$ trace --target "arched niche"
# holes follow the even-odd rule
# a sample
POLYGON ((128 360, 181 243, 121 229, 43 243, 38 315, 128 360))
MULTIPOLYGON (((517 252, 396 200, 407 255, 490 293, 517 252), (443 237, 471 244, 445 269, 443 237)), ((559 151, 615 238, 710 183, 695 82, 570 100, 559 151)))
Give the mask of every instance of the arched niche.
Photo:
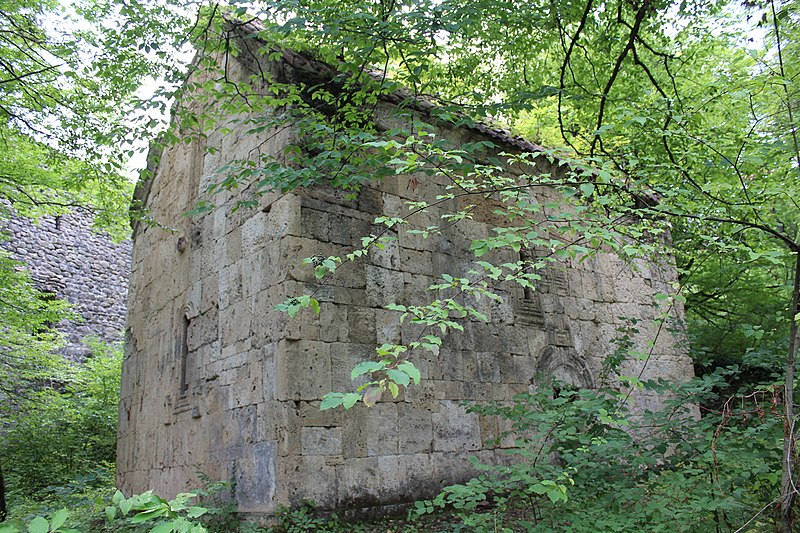
POLYGON ((539 354, 536 370, 537 376, 548 376, 570 385, 581 388, 594 388, 594 379, 584 360, 573 347, 553 346, 548 346, 539 354))

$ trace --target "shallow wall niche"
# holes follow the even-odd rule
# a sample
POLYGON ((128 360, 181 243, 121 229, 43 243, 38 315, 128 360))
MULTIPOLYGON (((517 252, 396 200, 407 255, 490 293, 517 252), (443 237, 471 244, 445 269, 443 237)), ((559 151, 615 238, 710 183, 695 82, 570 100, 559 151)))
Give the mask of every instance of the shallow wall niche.
POLYGON ((595 384, 594 379, 585 361, 574 348, 561 346, 547 346, 538 357, 537 376, 550 376, 564 383, 583 388, 593 388, 595 384))

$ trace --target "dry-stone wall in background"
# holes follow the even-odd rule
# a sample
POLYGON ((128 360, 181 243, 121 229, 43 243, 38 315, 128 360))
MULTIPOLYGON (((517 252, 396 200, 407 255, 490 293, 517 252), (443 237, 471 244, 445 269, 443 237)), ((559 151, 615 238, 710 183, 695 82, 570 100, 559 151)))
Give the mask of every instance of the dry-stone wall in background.
POLYGON ((131 241, 114 243, 108 235, 92 230, 92 216, 80 211, 58 216, 45 216, 35 223, 26 218, 12 216, 4 229, 6 240, 0 244, 14 258, 26 264, 37 289, 71 303, 73 310, 81 319, 65 321, 58 326, 68 341, 62 351, 68 357, 79 360, 86 356, 90 350, 82 341, 92 335, 110 343, 121 340, 125 320, 128 278, 130 271, 131 241))

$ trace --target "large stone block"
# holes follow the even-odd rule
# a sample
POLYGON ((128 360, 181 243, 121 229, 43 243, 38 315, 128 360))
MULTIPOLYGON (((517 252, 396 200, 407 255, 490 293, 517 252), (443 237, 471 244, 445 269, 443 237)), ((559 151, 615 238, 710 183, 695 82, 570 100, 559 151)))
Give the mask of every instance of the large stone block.
POLYGON ((376 330, 375 309, 367 307, 351 305, 347 307, 347 319, 348 329, 347 340, 352 343, 359 344, 375 344, 376 340, 376 330))
POLYGON ((478 450, 481 446, 481 435, 478 415, 473 413, 467 413, 465 408, 457 402, 446 400, 442 400, 439 404, 438 410, 432 414, 432 418, 434 442, 434 451, 457 451, 478 450))
POLYGON ((279 342, 276 352, 276 391, 278 400, 318 400, 326 393, 331 391, 331 365, 329 344, 317 341, 295 341, 285 340, 279 342))
POLYGON ((252 305, 250 301, 246 300, 240 300, 219 311, 219 321, 221 338, 223 345, 231 344, 249 338, 252 334, 251 321, 252 315, 251 311, 252 305))
POLYGON ((376 266, 368 265, 365 270, 366 276, 366 285, 367 305, 375 307, 384 307, 390 304, 396 304, 405 301, 403 291, 404 286, 403 273, 396 271, 376 266))
POLYGON ((340 455, 342 452, 342 430, 338 427, 304 427, 301 429, 302 455, 340 455))
POLYGON ((277 479, 276 470, 277 466, 276 447, 273 442, 258 442, 251 445, 232 448, 228 459, 232 464, 236 464, 236 502, 242 512, 249 512, 269 513, 274 511, 274 506, 277 479))
POLYGON ((402 403, 397 405, 397 413, 399 453, 405 455, 412 454, 427 453, 433 451, 433 429, 432 414, 429 409, 415 407, 407 403, 402 403))
POLYGON ((373 457, 353 458, 348 464, 337 467, 338 490, 336 503, 338 508, 349 509, 381 505, 380 489, 382 482, 381 473, 379 467, 379 458, 373 457))
POLYGON ((336 502, 337 488, 335 467, 327 464, 324 455, 299 455, 297 456, 287 456, 280 461, 278 467, 278 480, 276 492, 276 499, 284 501, 293 506, 300 506, 305 501, 311 501, 324 508, 331 508, 336 502))
POLYGON ((370 456, 377 456, 396 455, 398 452, 399 438, 398 423, 398 406, 393 403, 379 403, 368 411, 366 418, 367 453, 370 456))
POLYGON ((351 371, 358 363, 370 360, 374 360, 376 355, 374 344, 355 344, 347 342, 330 343, 331 371, 331 382, 332 390, 341 392, 350 390, 365 381, 365 377, 358 378, 355 382, 351 379, 351 371))

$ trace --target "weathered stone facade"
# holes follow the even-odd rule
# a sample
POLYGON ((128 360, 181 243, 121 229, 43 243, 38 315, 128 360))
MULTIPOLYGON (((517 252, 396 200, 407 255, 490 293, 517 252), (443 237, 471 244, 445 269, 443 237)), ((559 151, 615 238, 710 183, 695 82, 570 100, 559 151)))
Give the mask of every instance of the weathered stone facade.
POLYGON ((57 216, 44 216, 35 223, 24 217, 12 216, 5 225, 6 240, 0 244, 15 259, 24 262, 37 289, 72 303, 72 310, 80 318, 61 322, 57 327, 65 336, 66 344, 61 351, 68 357, 81 361, 90 351, 83 341, 90 337, 96 337, 106 342, 116 342, 122 340, 126 311, 128 279, 130 271, 131 241, 116 243, 106 234, 92 230, 92 217, 87 213, 76 211, 71 213, 57 216))
MULTIPOLYGON (((135 231, 119 430, 118 482, 126 493, 153 489, 167 496, 196 484, 195 472, 202 471, 213 479, 235 479, 240 511, 271 514, 278 504, 313 500, 323 507, 355 508, 411 501, 471 475, 470 455, 491 463, 502 459, 504 445, 491 444, 503 428, 497 418, 466 413, 462 401, 505 400, 529 388, 535 375, 545 373, 591 387, 623 317, 640 318, 638 342, 657 339, 642 378, 684 378, 692 375, 692 365, 671 334, 655 335, 653 294, 669 291, 676 274, 669 262, 630 265, 607 253, 581 263, 568 261, 547 268, 540 292, 506 288, 504 303, 483 305, 490 322, 464 320, 464 333, 447 336, 441 354, 416 357, 424 381, 393 400, 386 396, 374 407, 320 412, 320 399, 329 391, 351 389, 350 370, 359 361, 372 358, 376 344, 413 341, 420 332, 385 306, 427 302, 427 288, 443 273, 462 275, 472 268, 471 240, 487 236, 496 222, 491 201, 469 219, 427 239, 403 232, 384 250, 373 249, 365 260, 343 266, 322 286, 302 259, 315 255, 342 256, 373 230, 375 216, 400 216, 407 200, 434 199, 446 183, 422 176, 412 188, 406 175, 371 183, 350 200, 343 192, 321 186, 261 196, 259 207, 231 212, 225 209, 194 217, 182 217, 202 196, 225 162, 260 151, 279 155, 295 138, 291 127, 249 136, 241 123, 228 133, 211 133, 201 141, 171 146, 161 156, 153 180, 139 191, 156 221, 174 231, 139 225, 135 231), (322 306, 319 316, 306 311, 293 320, 273 308, 288 297, 314 291, 322 306)), ((243 79, 255 72, 269 71, 290 79, 292 69, 310 69, 308 61, 291 54, 271 62, 243 54, 226 65, 229 79, 243 79)), ((505 150, 519 149, 518 142, 481 126, 469 129, 438 123, 438 135, 457 145, 489 139, 505 150)), ((400 120, 391 95, 377 105, 376 120, 386 130, 400 120)), ((420 228, 433 223, 452 206, 444 204, 410 222, 420 228)), ((639 406, 657 405, 659 398, 638 395, 639 406)), ((416 105, 412 114, 428 121, 425 105, 416 105)), ((558 202, 558 194, 544 190, 539 200, 558 202)), ((219 193, 218 203, 234 197, 234 193, 219 193)), ((542 161, 541 172, 559 171, 542 161)), ((640 363, 630 362, 627 371, 638 372, 640 363)))

